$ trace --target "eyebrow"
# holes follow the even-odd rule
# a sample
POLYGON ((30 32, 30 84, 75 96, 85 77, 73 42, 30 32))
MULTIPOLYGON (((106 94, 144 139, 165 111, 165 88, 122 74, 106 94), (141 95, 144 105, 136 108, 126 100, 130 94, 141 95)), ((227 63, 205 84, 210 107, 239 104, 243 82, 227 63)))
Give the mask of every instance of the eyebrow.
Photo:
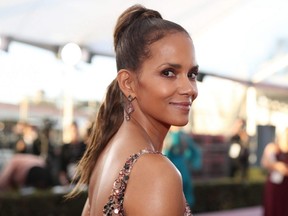
MULTIPOLYGON (((162 66, 163 65, 167 65, 178 69, 182 67, 180 64, 166 63, 161 65, 162 66)), ((189 71, 198 71, 199 69, 199 65, 196 65, 192 67, 189 71)))

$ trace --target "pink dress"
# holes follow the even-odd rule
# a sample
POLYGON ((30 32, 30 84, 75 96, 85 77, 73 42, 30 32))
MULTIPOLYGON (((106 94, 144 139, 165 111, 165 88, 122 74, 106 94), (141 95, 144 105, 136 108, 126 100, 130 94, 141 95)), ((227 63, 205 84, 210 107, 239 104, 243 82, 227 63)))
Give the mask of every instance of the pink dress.
MULTIPOLYGON (((146 153, 155 154, 161 154, 160 152, 156 152, 147 150, 143 150, 138 153, 130 156, 121 170, 119 174, 117 179, 114 182, 112 191, 108 201, 103 210, 103 215, 108 216, 116 215, 123 216, 125 215, 123 206, 124 200, 125 191, 126 189, 131 171, 138 158, 142 155, 146 153)), ((192 216, 192 214, 188 204, 186 201, 186 205, 185 212, 182 214, 185 216, 192 216)))

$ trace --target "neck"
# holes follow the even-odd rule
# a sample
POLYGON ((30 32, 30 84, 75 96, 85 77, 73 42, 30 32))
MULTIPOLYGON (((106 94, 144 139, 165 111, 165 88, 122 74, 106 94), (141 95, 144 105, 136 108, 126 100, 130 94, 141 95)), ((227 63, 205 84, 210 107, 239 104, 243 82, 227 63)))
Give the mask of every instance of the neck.
POLYGON ((162 125, 160 125, 150 124, 138 121, 134 118, 130 118, 132 119, 127 123, 130 123, 134 125, 135 127, 139 128, 145 138, 150 145, 152 145, 153 149, 157 151, 162 151, 163 146, 163 142, 165 137, 166 136, 169 129, 169 127, 165 127, 162 125))

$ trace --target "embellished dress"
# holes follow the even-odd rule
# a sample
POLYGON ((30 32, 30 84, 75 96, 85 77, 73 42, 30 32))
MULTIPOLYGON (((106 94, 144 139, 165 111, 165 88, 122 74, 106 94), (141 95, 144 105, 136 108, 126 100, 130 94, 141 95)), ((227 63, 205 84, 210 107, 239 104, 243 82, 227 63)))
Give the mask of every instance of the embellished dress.
MULTIPOLYGON (((131 171, 138 158, 142 155, 146 153, 155 154, 160 154, 162 153, 148 150, 141 150, 139 153, 131 155, 125 163, 124 167, 121 170, 117 178, 114 182, 112 191, 109 197, 107 204, 104 206, 103 213, 104 216, 111 216, 115 215, 120 216, 124 216, 124 207, 123 209, 124 198, 125 192, 128 182, 131 171)), ((192 214, 189 206, 186 201, 186 205, 185 212, 182 214, 185 216, 192 216, 192 214)))

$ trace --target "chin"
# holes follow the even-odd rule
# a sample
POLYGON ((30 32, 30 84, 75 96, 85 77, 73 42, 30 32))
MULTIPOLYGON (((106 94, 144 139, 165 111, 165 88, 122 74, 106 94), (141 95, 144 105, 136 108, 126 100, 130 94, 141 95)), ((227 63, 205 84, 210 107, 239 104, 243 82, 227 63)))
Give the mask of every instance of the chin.
POLYGON ((173 123, 172 125, 175 126, 181 127, 187 125, 189 121, 187 120, 183 121, 185 120, 181 121, 177 120, 179 121, 173 123))

